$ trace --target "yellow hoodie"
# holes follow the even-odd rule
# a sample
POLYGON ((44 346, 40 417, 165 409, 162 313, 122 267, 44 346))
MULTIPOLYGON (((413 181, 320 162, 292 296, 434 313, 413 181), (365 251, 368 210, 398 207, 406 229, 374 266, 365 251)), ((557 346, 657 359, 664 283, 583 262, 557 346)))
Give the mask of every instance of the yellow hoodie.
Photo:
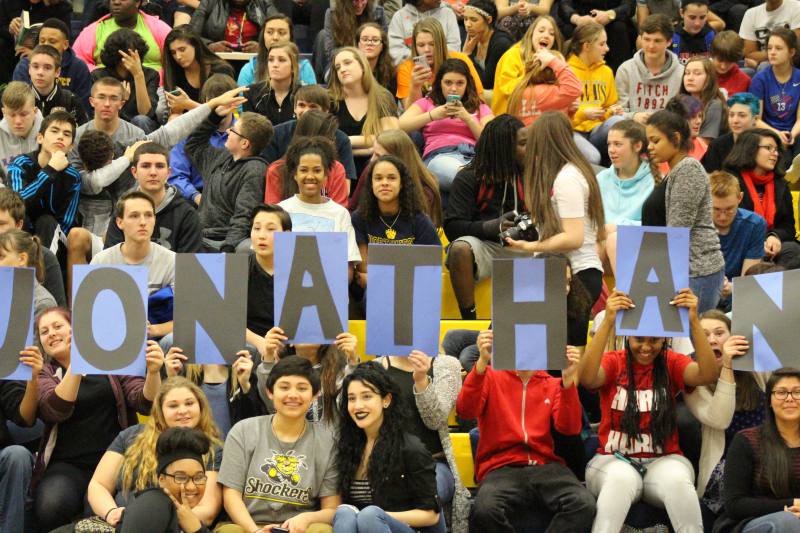
POLYGON ((568 58, 568 64, 582 84, 582 91, 580 99, 580 105, 572 120, 573 129, 580 132, 589 132, 613 114, 607 109, 618 101, 618 97, 611 68, 601 61, 590 66, 586 65, 578 56, 573 54, 568 58), (591 120, 585 117, 583 110, 587 107, 596 107, 599 106, 605 108, 606 112, 602 120, 591 120))
POLYGON ((497 116, 507 112, 509 98, 518 84, 524 76, 525 72, 524 63, 522 59, 520 42, 517 42, 503 54, 497 64, 496 68, 491 107, 494 115, 497 116))

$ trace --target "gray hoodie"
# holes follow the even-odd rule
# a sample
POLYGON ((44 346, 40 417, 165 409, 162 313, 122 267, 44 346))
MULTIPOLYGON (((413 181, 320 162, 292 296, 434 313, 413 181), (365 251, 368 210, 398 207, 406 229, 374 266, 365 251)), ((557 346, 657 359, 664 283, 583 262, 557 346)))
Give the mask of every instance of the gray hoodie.
POLYGON ((19 137, 11 132, 8 122, 5 118, 0 121, 0 166, 5 171, 9 165, 17 156, 38 150, 38 144, 36 139, 43 120, 43 117, 40 111, 36 108, 34 121, 33 125, 27 136, 23 138, 19 137))
POLYGON ((641 49, 630 59, 621 64, 617 70, 615 82, 619 99, 618 103, 623 107, 625 118, 633 118, 634 113, 643 112, 653 112, 664 109, 668 100, 679 93, 682 82, 684 68, 678 60, 677 56, 670 51, 666 51, 666 61, 662 68, 661 72, 655 75, 651 74, 644 62, 644 53, 641 49))

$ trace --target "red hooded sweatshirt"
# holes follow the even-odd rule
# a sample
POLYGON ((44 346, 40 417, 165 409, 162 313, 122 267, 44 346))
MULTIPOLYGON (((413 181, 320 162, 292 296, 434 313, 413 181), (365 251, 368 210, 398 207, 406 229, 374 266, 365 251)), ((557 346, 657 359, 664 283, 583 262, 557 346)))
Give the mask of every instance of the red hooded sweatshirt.
POLYGON ((458 415, 466 419, 477 418, 480 435, 476 458, 477 478, 479 482, 492 470, 508 465, 530 465, 564 461, 554 453, 554 444, 550 429, 552 420, 557 431, 566 435, 576 435, 580 433, 582 424, 582 410, 576 386, 563 389, 561 379, 553 377, 543 371, 537 371, 525 382, 513 371, 494 371, 488 366, 482 376, 473 369, 466 378, 456 404, 458 415))

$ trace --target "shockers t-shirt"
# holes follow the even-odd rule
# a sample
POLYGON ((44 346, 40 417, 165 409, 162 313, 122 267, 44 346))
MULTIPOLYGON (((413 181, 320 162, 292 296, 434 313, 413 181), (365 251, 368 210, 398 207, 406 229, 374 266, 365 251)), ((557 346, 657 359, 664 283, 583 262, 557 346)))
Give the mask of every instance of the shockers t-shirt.
MULTIPOLYGON (((629 442, 628 435, 622 432, 622 419, 627 403, 628 369, 625 350, 604 353, 601 364, 607 379, 600 389, 601 419, 598 434, 600 442, 598 453, 611 454, 618 451, 633 457, 647 458, 671 454, 681 454, 676 426, 672 434, 667 438, 663 450, 655 447, 649 430, 654 396, 653 385, 654 364, 644 365, 634 363, 634 374, 636 394, 640 415, 640 430, 639 439, 629 442)), ((667 350, 665 356, 670 389, 669 394, 670 401, 674 401, 676 394, 685 388, 683 377, 685 368, 692 362, 690 357, 667 350)))
POLYGON ((338 494, 338 474, 334 464, 334 454, 335 444, 331 430, 321 423, 307 422, 306 430, 295 443, 285 443, 278 440, 272 429, 273 414, 243 420, 234 425, 228 434, 218 479, 222 485, 242 492, 243 500, 253 520, 259 524, 280 523, 301 513, 320 509, 320 498, 338 494))

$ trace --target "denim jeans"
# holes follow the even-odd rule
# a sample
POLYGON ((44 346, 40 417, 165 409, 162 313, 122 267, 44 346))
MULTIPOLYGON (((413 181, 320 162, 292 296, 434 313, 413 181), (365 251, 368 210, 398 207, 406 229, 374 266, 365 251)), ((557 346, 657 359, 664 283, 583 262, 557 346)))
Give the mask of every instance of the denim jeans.
POLYGON ((780 511, 774 513, 768 514, 750 521, 745 524, 741 533, 796 533, 800 532, 800 520, 791 513, 784 511, 780 511))
POLYGON ((698 298, 698 302, 697 311, 698 315, 710 309, 715 309, 719 301, 724 279, 724 269, 717 272, 704 276, 690 277, 689 282, 690 288, 698 298))
POLYGON ((455 489, 455 483, 454 476, 447 462, 441 461, 436 461, 436 479, 437 493, 442 504, 443 505, 451 502, 453 498, 455 489))
POLYGON ((479 332, 475 330, 451 330, 446 333, 442 343, 442 347, 445 354, 456 357, 460 360, 462 367, 465 371, 469 372, 477 361, 479 357, 479 351, 476 343, 479 332))
POLYGON ((471 161, 474 156, 474 146, 467 144, 460 144, 456 146, 444 147, 434 151, 425 157, 424 161, 430 172, 436 176, 439 182, 440 190, 444 193, 448 192, 455 177, 459 170, 471 161))
POLYGON ((440 512, 440 519, 438 525, 422 528, 414 528, 390 516, 381 508, 373 505, 366 507, 357 513, 352 507, 343 505, 338 507, 333 522, 334 533, 413 533, 417 530, 426 533, 445 533, 444 515, 440 512))
POLYGON ((10 445, 0 450, 0 530, 9 532, 24 531, 25 499, 30 483, 32 473, 34 457, 25 447, 17 445, 10 445))

